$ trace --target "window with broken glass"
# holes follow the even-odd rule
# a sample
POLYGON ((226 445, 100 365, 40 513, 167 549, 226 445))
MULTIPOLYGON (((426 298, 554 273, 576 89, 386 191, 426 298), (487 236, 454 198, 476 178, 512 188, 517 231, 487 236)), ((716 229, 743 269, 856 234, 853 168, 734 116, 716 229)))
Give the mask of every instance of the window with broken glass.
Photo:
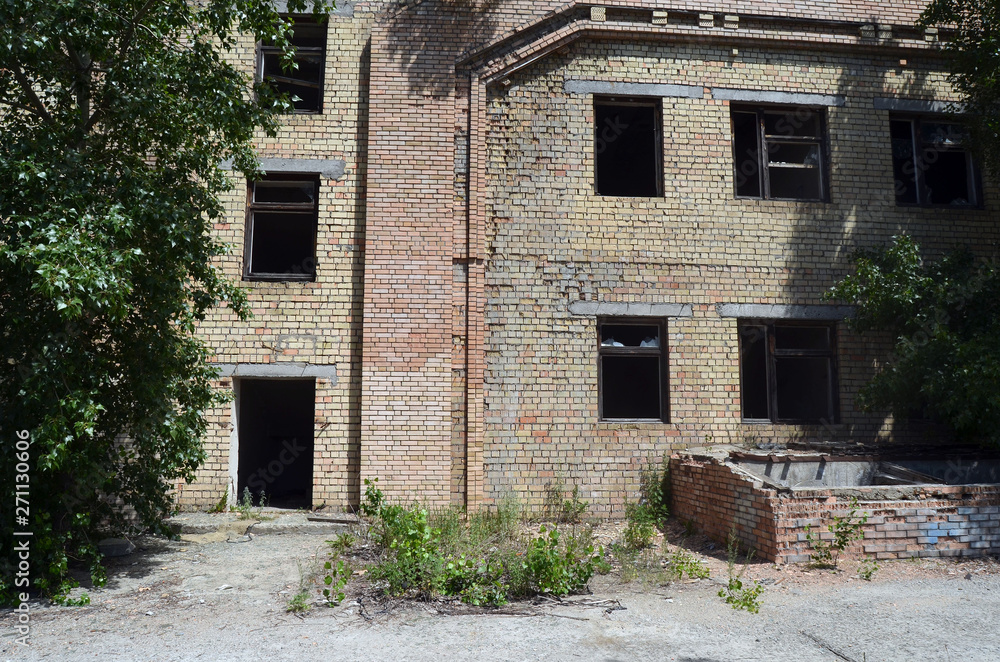
POLYGON ((283 177, 271 177, 250 184, 244 267, 244 277, 249 280, 295 281, 311 281, 315 279, 315 251, 318 205, 318 178, 300 175, 283 177))
POLYGON ((757 108, 733 107, 731 115, 732 122, 736 197, 743 198, 822 201, 826 199, 826 151, 825 119, 823 111, 809 108, 757 108))
POLYGON ((890 119, 895 194, 897 205, 958 206, 979 206, 979 178, 968 143, 968 134, 960 124, 939 119, 915 117, 894 117, 890 119))
POLYGON ((808 323, 752 320, 739 323, 742 418, 746 421, 804 423, 836 423, 838 418, 838 399, 836 357, 836 326, 832 323, 808 323))
POLYGON ((605 319, 598 322, 598 353, 599 415, 602 420, 667 420, 667 353, 665 345, 666 330, 664 321, 644 319, 640 320, 605 319))
POLYGON ((605 196, 655 197, 662 195, 661 126, 661 105, 659 100, 643 99, 597 98, 594 103, 595 115, 595 173, 597 194, 605 196))
POLYGON ((269 43, 262 44, 259 49, 258 72, 259 80, 267 83, 274 89, 291 97, 294 113, 316 113, 321 112, 323 75, 327 37, 326 25, 310 17, 295 17, 290 41, 297 49, 293 61, 286 66, 282 61, 281 49, 269 43))

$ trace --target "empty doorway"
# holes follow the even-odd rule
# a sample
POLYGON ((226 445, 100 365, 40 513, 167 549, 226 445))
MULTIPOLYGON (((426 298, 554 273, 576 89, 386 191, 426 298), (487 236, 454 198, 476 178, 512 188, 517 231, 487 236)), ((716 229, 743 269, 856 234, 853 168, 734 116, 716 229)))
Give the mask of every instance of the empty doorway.
POLYGON ((237 500, 249 489, 255 504, 260 504, 262 495, 265 505, 283 508, 310 508, 312 504, 315 380, 283 379, 240 379, 237 392, 238 443, 237 500))

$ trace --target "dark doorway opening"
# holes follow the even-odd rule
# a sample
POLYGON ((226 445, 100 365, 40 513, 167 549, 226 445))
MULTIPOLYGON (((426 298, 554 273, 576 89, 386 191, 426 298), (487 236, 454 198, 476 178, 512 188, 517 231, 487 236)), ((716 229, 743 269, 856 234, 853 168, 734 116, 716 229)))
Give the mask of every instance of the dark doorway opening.
POLYGON ((269 506, 284 508, 312 508, 315 380, 265 379, 240 379, 238 386, 238 472, 237 499, 248 489, 256 504, 263 502, 269 506))

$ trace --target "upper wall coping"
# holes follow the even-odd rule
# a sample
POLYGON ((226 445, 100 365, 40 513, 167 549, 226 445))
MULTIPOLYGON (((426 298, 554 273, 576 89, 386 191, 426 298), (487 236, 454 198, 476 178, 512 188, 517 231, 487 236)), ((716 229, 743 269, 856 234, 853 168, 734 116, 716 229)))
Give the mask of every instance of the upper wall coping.
POLYGON ((700 86, 669 84, 617 82, 596 80, 570 79, 565 81, 564 88, 567 93, 613 95, 668 97, 695 98, 701 99, 704 95, 704 88, 700 86))
POLYGON ((727 88, 711 88, 713 99, 743 102, 768 103, 810 106, 822 106, 843 107, 846 102, 845 96, 795 92, 790 92, 755 90, 727 88))
POLYGON ((692 317, 692 311, 691 304, 658 303, 599 302, 587 301, 575 301, 570 303, 569 308, 570 313, 576 315, 595 315, 645 317, 692 317))
POLYGON ((719 315, 723 317, 773 319, 795 319, 833 321, 839 321, 853 316, 855 310, 853 306, 837 305, 795 305, 773 304, 717 304, 716 308, 719 315))

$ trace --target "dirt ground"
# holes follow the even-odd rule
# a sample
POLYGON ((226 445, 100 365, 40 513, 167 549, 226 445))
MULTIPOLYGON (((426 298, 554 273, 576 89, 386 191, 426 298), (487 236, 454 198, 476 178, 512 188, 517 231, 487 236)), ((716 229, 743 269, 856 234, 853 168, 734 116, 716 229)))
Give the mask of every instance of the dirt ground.
MULTIPOLYGON (((328 531, 301 532, 294 527, 271 527, 271 531, 246 536, 230 530, 223 535, 190 535, 179 541, 150 538, 140 540, 135 554, 111 561, 108 586, 90 590, 91 605, 73 609, 32 604, 29 647, 15 643, 15 614, 0 612, 0 660, 341 660, 558 660, 728 662, 739 660, 961 661, 1000 660, 1000 566, 995 560, 886 562, 869 583, 856 577, 856 561, 844 561, 840 573, 752 562, 745 575, 764 584, 760 614, 733 610, 716 595, 726 576, 725 553, 708 540, 692 537, 682 543, 711 568, 711 578, 661 584, 649 581, 621 582, 617 572, 593 579, 590 594, 515 604, 499 610, 479 610, 451 601, 416 603, 378 601, 364 591, 363 577, 349 586, 348 597, 338 608, 316 606, 302 616, 286 613, 286 603, 326 560, 328 531)), ((614 539, 621 527, 603 525, 596 533, 606 542, 614 539)), ((679 531, 671 530, 669 543, 681 542, 679 531)))

